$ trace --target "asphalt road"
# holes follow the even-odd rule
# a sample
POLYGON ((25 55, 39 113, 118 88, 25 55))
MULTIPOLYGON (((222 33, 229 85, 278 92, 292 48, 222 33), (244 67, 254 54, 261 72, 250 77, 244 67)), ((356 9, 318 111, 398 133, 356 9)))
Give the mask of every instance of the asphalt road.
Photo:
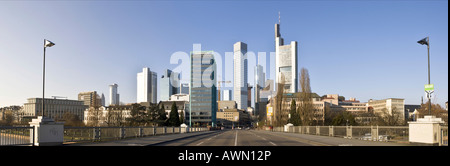
POLYGON ((326 146, 326 144, 298 138, 286 136, 279 133, 269 132, 250 130, 226 130, 222 131, 216 132, 210 134, 173 141, 171 141, 159 144, 156 146, 326 146))
POLYGON ((409 144, 404 144, 388 142, 382 142, 368 141, 353 139, 349 139, 334 137, 301 134, 295 133, 275 132, 256 130, 225 130, 221 131, 210 131, 176 134, 172 134, 139 138, 103 142, 72 144, 65 144, 68 146, 142 146, 264 146, 262 147, 271 146, 409 146, 409 144))

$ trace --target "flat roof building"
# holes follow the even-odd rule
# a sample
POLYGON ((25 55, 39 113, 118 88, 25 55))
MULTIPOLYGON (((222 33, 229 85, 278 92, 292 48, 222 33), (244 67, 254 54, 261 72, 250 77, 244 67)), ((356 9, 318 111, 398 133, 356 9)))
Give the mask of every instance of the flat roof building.
POLYGON ((186 116, 186 121, 189 126, 206 126, 210 125, 214 127, 216 126, 216 114, 218 106, 217 105, 217 89, 216 85, 217 77, 217 69, 215 60, 214 55, 212 51, 197 51, 191 52, 190 59, 191 64, 190 85, 190 90, 189 97, 190 95, 189 113, 187 117, 186 116))
MULTIPOLYGON (((45 116, 50 118, 57 119, 61 119, 65 113, 70 113, 79 117, 80 120, 84 119, 84 112, 89 106, 85 105, 83 101, 76 100, 58 99, 54 99, 46 98, 45 101, 45 116)), ((42 115, 42 98, 29 98, 27 103, 24 104, 22 116, 26 118, 35 118, 42 115)))
POLYGON ((142 72, 141 72, 137 74, 137 103, 146 102, 157 103, 157 73, 150 71, 150 69, 146 67, 144 69, 143 67, 142 72))

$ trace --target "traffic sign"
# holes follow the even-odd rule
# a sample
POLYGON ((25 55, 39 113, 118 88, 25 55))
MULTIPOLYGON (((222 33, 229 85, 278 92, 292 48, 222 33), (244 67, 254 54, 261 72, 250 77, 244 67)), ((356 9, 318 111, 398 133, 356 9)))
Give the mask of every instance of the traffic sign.
POLYGON ((434 93, 434 90, 430 90, 432 91, 426 91, 426 94, 425 95, 427 99, 432 99, 433 98, 432 93, 434 93))
POLYGON ((425 84, 425 91, 433 91, 434 89, 434 84, 425 84))

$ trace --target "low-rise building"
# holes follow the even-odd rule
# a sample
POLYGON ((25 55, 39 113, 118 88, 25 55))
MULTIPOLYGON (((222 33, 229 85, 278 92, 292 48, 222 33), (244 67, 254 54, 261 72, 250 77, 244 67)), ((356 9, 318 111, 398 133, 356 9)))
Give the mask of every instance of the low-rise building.
POLYGON ((250 125, 250 120, 249 115, 246 111, 237 109, 224 109, 221 111, 217 112, 217 124, 222 126, 231 128, 232 127, 246 127, 250 125))
MULTIPOLYGON (((47 117, 55 119, 62 119, 62 118, 65 113, 70 113, 77 116, 80 120, 84 119, 84 111, 89 107, 86 105, 84 105, 84 101, 75 100, 61 99, 56 99, 46 98, 45 101, 45 117, 47 117)), ((24 104, 22 115, 22 118, 35 118, 42 115, 42 98, 29 98, 27 103, 24 104)))
POLYGON ((92 91, 90 92, 82 92, 78 94, 78 100, 84 102, 84 105, 86 105, 90 107, 99 107, 103 105, 101 104, 105 102, 101 100, 103 100, 98 93, 96 91, 92 91))
POLYGON ((234 101, 218 101, 219 111, 223 111, 223 109, 237 109, 237 103, 234 101))
POLYGON ((177 107, 179 116, 181 117, 182 116, 184 117, 183 122, 186 122, 186 119, 188 119, 189 113, 188 115, 189 110, 189 95, 187 94, 173 94, 175 95, 171 95, 168 101, 160 101, 159 104, 160 107, 164 107, 164 108, 167 118, 169 118, 169 117, 173 103, 175 103, 177 107))
POLYGON ((7 117, 10 116, 13 123, 14 122, 19 122, 21 118, 20 118, 22 110, 22 106, 7 106, 9 107, 4 107, 0 108, 0 121, 3 121, 9 118, 7 117))
POLYGON ((132 105, 128 104, 129 105, 121 105, 115 106, 117 105, 107 107, 103 106, 99 107, 89 107, 91 108, 85 110, 84 113, 84 117, 83 121, 85 125, 90 126, 121 126, 126 123, 127 118, 130 118, 131 116, 132 105))
POLYGON ((167 118, 169 118, 169 117, 173 103, 175 103, 177 107, 178 113, 180 117, 181 117, 183 114, 185 118, 186 110, 190 109, 189 108, 188 103, 187 101, 160 101, 159 104, 160 107, 164 107, 164 108, 167 118))

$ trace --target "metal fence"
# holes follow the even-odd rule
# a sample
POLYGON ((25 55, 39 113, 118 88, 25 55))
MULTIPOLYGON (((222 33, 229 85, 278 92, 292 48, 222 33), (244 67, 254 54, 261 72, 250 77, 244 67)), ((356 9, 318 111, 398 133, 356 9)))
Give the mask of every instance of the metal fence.
MULTIPOLYGON (((274 127, 272 131, 279 132, 287 132, 304 134, 326 136, 347 138, 350 139, 356 139, 370 141, 383 141, 388 142, 407 143, 409 134, 409 126, 293 126, 288 128, 282 127, 274 127)), ((441 141, 443 145, 448 145, 448 131, 447 127, 442 127, 441 141)))
POLYGON ((25 127, 7 126, 0 126, 0 146, 4 146, 21 145, 32 145, 32 140, 30 139, 34 138, 34 127, 25 127))
POLYGON ((440 130, 439 128, 440 133, 439 142, 439 146, 448 146, 448 126, 440 126, 440 130))
MULTIPOLYGON (((180 127, 64 127, 64 143, 87 142, 102 141, 117 140, 121 139, 142 137, 159 135, 168 134, 172 134, 181 133, 183 129, 180 127)), ((209 128, 198 128, 192 127, 194 128, 188 128, 189 132, 194 132, 207 131, 209 128)))

